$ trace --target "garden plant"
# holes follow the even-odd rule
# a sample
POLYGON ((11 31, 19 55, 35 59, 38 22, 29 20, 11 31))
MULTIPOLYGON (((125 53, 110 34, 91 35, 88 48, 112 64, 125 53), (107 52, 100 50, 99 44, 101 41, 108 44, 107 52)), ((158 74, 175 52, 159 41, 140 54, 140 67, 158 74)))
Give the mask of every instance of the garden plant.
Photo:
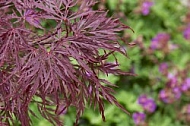
POLYGON ((75 125, 77 125, 79 118, 85 110, 86 103, 99 111, 105 121, 104 110, 104 100, 106 100, 122 109, 125 113, 129 112, 119 103, 113 95, 114 91, 112 87, 116 86, 100 76, 100 74, 107 75, 111 74, 120 75, 133 75, 128 72, 122 71, 118 68, 119 64, 116 57, 114 55, 115 52, 121 53, 127 58, 126 50, 118 42, 123 39, 117 35, 129 27, 123 24, 116 18, 107 17, 107 12, 103 10, 95 10, 92 8, 97 2, 93 0, 9 0, 2 0, 0 3, 1 20, 0 21, 0 73, 1 125, 17 125, 15 122, 19 121, 22 126, 27 126, 32 125, 31 116, 38 117, 33 110, 29 109, 31 104, 36 105, 42 117, 46 119, 54 125, 64 125, 59 117, 73 105, 76 109, 76 118, 75 125), (110 55, 116 58, 113 62, 105 61, 110 55))
POLYGON ((0 0, 0 106, 0 117, 1 125, 28 126, 47 126, 58 125, 71 126, 75 125, 80 126, 190 126, 190 16, 190 0, 86 0, 0 0))

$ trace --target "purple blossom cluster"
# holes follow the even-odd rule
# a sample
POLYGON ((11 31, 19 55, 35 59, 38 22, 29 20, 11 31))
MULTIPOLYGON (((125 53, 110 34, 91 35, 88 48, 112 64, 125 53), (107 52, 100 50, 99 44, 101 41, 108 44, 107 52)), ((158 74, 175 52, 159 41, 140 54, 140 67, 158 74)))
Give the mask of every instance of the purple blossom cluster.
POLYGON ((159 97, 161 100, 162 101, 165 103, 172 103, 177 100, 181 97, 181 89, 179 81, 177 75, 171 74, 173 73, 169 73, 167 77, 167 80, 165 88, 160 91, 159 96, 159 97))
MULTIPOLYGON (((158 96, 161 101, 166 104, 173 104, 178 102, 181 100, 182 96, 189 96, 190 88, 190 78, 188 74, 188 72, 189 66, 187 65, 188 66, 184 69, 180 70, 175 66, 176 67, 172 67, 165 62, 160 64, 158 69, 161 74, 162 77, 165 77, 166 81, 165 86, 160 91, 158 96)), ((181 110, 177 110, 177 116, 179 116, 179 119, 184 121, 188 123, 190 122, 190 104, 184 105, 181 110)), ((180 106, 179 108, 181 108, 180 106)))
POLYGON ((134 13, 136 13, 140 15, 147 16, 149 15, 152 7, 153 7, 154 3, 152 0, 139 0, 139 6, 138 6, 134 9, 134 13))
POLYGON ((183 35, 186 40, 190 40, 190 24, 188 25, 187 26, 183 32, 183 35))
POLYGON ((181 92, 179 88, 175 88, 171 89, 162 89, 159 94, 159 98, 165 103, 172 103, 180 98, 181 94, 181 92))
POLYGON ((137 112, 133 113, 133 119, 135 124, 141 126, 145 124, 146 123, 145 120, 146 116, 145 112, 147 112, 147 114, 155 112, 157 106, 154 100, 154 99, 151 98, 144 94, 143 94, 139 96, 138 100, 137 100, 139 105, 141 105, 144 110, 144 112, 137 112))
POLYGON ((138 100, 138 104, 140 104, 146 112, 151 113, 153 113, 154 112, 156 108, 156 104, 154 100, 151 98, 150 98, 146 95, 142 95, 140 96, 139 96, 138 100))
POLYGON ((170 35, 166 33, 159 33, 152 39, 150 47, 152 50, 159 49, 163 49, 167 47, 168 47, 168 43, 170 39, 170 35))
POLYGON ((142 1, 141 9, 141 13, 144 15, 148 15, 150 12, 150 8, 155 4, 151 1, 144 1, 143 3, 142 1))
POLYGON ((145 124, 146 115, 144 113, 140 112, 135 112, 135 114, 134 112, 132 116, 135 124, 140 126, 141 125, 145 124))
POLYGON ((161 63, 159 66, 159 72, 163 74, 163 75, 167 75, 168 71, 168 64, 164 62, 165 63, 161 63))
MULTIPOLYGON (((183 69, 178 66, 180 66, 179 64, 175 64, 171 61, 170 56, 172 56, 173 51, 181 51, 176 49, 180 49, 182 45, 173 43, 175 40, 172 38, 174 37, 172 33, 168 31, 167 32, 163 31, 160 31, 153 36, 149 46, 147 49, 145 43, 144 45, 143 35, 139 35, 141 39, 138 39, 135 41, 139 46, 142 51, 143 56, 147 56, 150 61, 155 65, 158 65, 158 70, 159 74, 152 77, 153 76, 148 76, 151 81, 153 86, 158 86, 158 94, 156 99, 160 102, 158 102, 144 94, 140 95, 138 98, 138 104, 143 108, 143 112, 137 112, 133 114, 133 118, 136 125, 142 125, 148 122, 148 119, 145 119, 146 115, 150 114, 154 114, 156 112, 156 108, 159 111, 160 104, 156 104, 156 103, 160 103, 166 105, 170 104, 171 105, 172 105, 179 102, 179 101, 183 100, 184 97, 189 97, 190 95, 190 81, 189 72, 190 66, 188 61, 183 69)), ((180 32, 180 36, 187 40, 188 42, 190 39, 190 12, 181 20, 184 20, 184 24, 181 29, 180 32)), ((181 110, 182 106, 181 103, 178 110, 176 110, 177 116, 182 117, 185 122, 189 122, 186 124, 190 124, 190 104, 185 102, 183 102, 187 104, 185 104, 182 110, 181 110), (182 112, 178 115, 180 111, 180 109, 182 112)), ((155 4, 150 0, 145 0, 140 2, 140 11, 135 11, 139 13, 141 12, 142 15, 150 16, 152 15, 149 15, 151 7, 155 4)), ((189 102, 189 98, 187 98, 187 102, 189 102)), ((173 60, 174 58, 171 59, 173 60)))
POLYGON ((185 15, 184 24, 185 26, 183 30, 183 37, 187 40, 189 41, 190 39, 190 12, 189 12, 185 15))
POLYGON ((181 90, 184 92, 188 92, 190 89, 190 78, 186 78, 184 82, 183 82, 181 86, 181 90))
POLYGON ((183 75, 181 74, 185 71, 181 71, 177 74, 168 73, 170 74, 168 74, 167 79, 166 86, 160 91, 159 96, 160 100, 164 102, 165 103, 172 103, 180 99, 181 95, 184 93, 188 93, 190 90, 190 78, 188 77, 183 78, 183 76, 180 76, 180 74, 183 75))
MULTIPOLYGON (((159 65, 158 69, 162 76, 166 76, 166 80, 165 87, 159 91, 158 98, 159 100, 166 104, 171 104, 178 101, 184 93, 188 95, 190 91, 190 76, 189 78, 185 70, 181 70, 170 72, 170 67, 167 62, 166 64, 165 62, 159 65)), ((157 107, 155 100, 144 94, 143 94, 138 97, 138 104, 141 105, 144 111, 144 112, 140 114, 137 112, 138 113, 134 113, 133 118, 136 125, 143 126, 140 124, 142 124, 146 123, 144 115, 154 113, 157 107)), ((187 121, 188 119, 190 123, 190 104, 188 105, 187 105, 181 110, 182 112, 182 117, 185 117, 183 119, 187 121)))

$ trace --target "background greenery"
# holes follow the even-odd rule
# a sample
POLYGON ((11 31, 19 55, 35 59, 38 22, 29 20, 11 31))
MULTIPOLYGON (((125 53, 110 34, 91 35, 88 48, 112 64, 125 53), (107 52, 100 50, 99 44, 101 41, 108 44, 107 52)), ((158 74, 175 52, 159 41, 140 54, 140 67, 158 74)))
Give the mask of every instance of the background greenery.
MULTIPOLYGON (((142 107, 137 103, 138 96, 142 94, 146 94, 154 99, 157 105, 157 108, 155 112, 151 114, 147 114, 146 121, 149 126, 188 126, 189 124, 183 120, 179 119, 179 113, 182 108, 182 106, 189 103, 190 99, 188 95, 182 95, 180 99, 172 104, 166 104, 161 101, 158 96, 160 91, 164 86, 166 82, 166 78, 159 72, 158 67, 159 63, 166 62, 174 66, 173 69, 177 69, 182 70, 186 68, 190 61, 190 41, 185 40, 183 36, 183 26, 185 26, 185 22, 183 20, 188 10, 189 9, 180 3, 181 0, 155 0, 153 6, 152 6, 148 15, 142 15, 140 11, 140 0, 102 0, 100 4, 98 4, 96 8, 105 9, 111 10, 107 13, 111 16, 112 15, 120 18, 123 23, 131 27, 134 31, 134 33, 127 29, 122 35, 129 42, 138 42, 136 46, 133 47, 124 45, 127 50, 128 54, 130 58, 127 59, 121 55, 117 54, 117 58, 121 65, 121 69, 125 71, 129 71, 133 72, 137 74, 137 76, 115 76, 111 75, 108 77, 103 76, 101 77, 106 78, 113 83, 119 86, 119 88, 116 88, 116 94, 115 95, 119 102, 131 113, 139 111, 143 111, 142 107), (148 52, 151 43, 151 39, 155 36, 161 32, 170 34, 170 44, 176 44, 178 48, 167 53, 162 50, 156 50, 152 52, 148 52), (144 49, 141 48, 141 43, 144 47, 144 49)), ((81 117, 79 126, 131 126, 135 125, 132 116, 128 115, 118 108, 113 105, 106 103, 105 110, 106 122, 102 121, 100 113, 99 113, 91 108, 87 107, 85 112, 83 116, 81 117)), ((75 120, 75 109, 71 108, 62 118, 64 119, 65 126, 72 126, 75 120)), ((40 119, 33 118, 33 126, 52 126, 45 119, 39 118, 40 119)), ((32 105, 30 109, 36 110, 36 106, 32 105)), ((108 60, 112 60, 111 56, 108 60)))

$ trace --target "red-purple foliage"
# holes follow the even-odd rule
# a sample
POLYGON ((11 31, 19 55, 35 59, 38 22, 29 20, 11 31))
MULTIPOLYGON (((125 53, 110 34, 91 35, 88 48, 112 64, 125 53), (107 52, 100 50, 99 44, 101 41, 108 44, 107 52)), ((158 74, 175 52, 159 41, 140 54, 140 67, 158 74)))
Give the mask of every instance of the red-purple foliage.
POLYGON ((0 3, 0 106, 1 113, 0 117, 1 123, 7 123, 7 125, 11 125, 14 121, 13 117, 20 121, 23 126, 27 126, 31 125, 29 114, 36 115, 30 110, 29 105, 33 103, 37 104, 40 112, 42 116, 55 125, 62 125, 62 122, 58 119, 60 114, 71 106, 75 106, 77 111, 76 124, 77 124, 79 118, 84 111, 86 103, 94 107, 98 106, 103 119, 105 121, 103 99, 104 99, 117 106, 127 113, 127 111, 118 103, 113 94, 112 84, 106 80, 98 78, 100 73, 109 74, 115 74, 130 75, 129 73, 121 71, 117 68, 119 64, 118 64, 116 58, 116 64, 106 62, 106 59, 115 52, 119 52, 126 55, 126 53, 117 41, 121 40, 117 33, 129 27, 120 23, 118 19, 110 18, 106 17, 107 13, 100 10, 93 10, 92 7, 95 3, 94 0, 1 0, 0 3), (41 23, 50 21, 54 21, 55 27, 46 28, 41 23), (104 50, 104 55, 99 52, 100 49, 104 50), (35 100, 36 97, 41 98, 40 102, 35 100), (39 30, 44 34, 38 34, 39 30), (52 106, 57 106, 54 110, 52 106))

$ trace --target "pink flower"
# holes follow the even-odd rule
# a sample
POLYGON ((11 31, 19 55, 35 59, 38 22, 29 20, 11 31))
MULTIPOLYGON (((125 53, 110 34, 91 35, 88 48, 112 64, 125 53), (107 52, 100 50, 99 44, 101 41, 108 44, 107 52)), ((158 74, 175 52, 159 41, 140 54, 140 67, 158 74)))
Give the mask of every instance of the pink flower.
POLYGON ((150 9, 153 5, 153 2, 148 1, 144 1, 146 2, 143 2, 141 8, 142 6, 141 10, 143 15, 148 15, 150 11, 150 9))
POLYGON ((159 70, 162 74, 166 74, 168 70, 168 64, 166 63, 161 63, 159 66, 159 70))
POLYGON ((145 121, 146 115, 145 114, 140 112, 136 112, 135 114, 134 112, 132 116, 135 123, 137 125, 143 124, 145 121))
POLYGON ((165 103, 169 103, 170 102, 167 92, 165 90, 161 90, 159 94, 160 99, 165 103))
POLYGON ((186 28, 183 33, 183 35, 186 40, 190 40, 190 23, 186 28))
POLYGON ((154 100, 151 98, 149 98, 145 95, 141 95, 138 99, 138 103, 142 106, 144 110, 150 113, 154 112, 156 108, 156 104, 154 100))
POLYGON ((160 33, 158 34, 153 38, 151 43, 150 48, 154 50, 155 49, 159 49, 164 48, 167 44, 170 38, 170 36, 168 34, 164 33, 160 33))

